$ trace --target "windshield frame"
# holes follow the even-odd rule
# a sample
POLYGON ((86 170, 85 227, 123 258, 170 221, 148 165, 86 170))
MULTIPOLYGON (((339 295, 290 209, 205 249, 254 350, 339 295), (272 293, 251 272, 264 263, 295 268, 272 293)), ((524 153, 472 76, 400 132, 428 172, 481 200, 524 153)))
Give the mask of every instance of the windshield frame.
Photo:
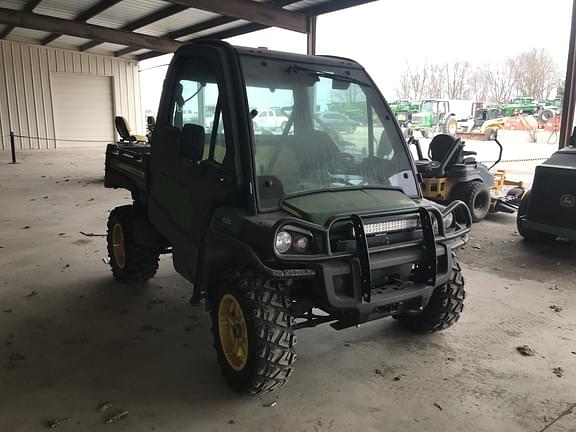
MULTIPOLYGON (((389 105, 367 72, 359 65, 351 60, 328 57, 310 57, 285 53, 274 53, 251 50, 242 50, 239 54, 239 61, 244 83, 244 99, 249 102, 247 91, 246 66, 244 58, 258 59, 264 63, 280 63, 288 68, 292 66, 303 74, 318 77, 337 80, 344 77, 348 81, 361 86, 366 96, 366 103, 371 111, 380 104, 379 115, 382 121, 389 121, 394 129, 393 133, 399 141, 393 151, 401 151, 405 157, 407 162, 405 172, 410 171, 414 182, 415 195, 402 192, 412 199, 422 199, 422 194, 417 171, 413 157, 389 105)), ((275 206, 263 206, 259 188, 258 175, 256 171, 256 156, 255 151, 257 147, 254 131, 250 126, 252 170, 254 193, 258 213, 268 213, 280 210, 283 199, 300 194, 317 193, 325 191, 350 190, 362 189, 362 187, 352 186, 343 188, 337 187, 321 187, 299 192, 282 195, 275 206)), ((398 189, 393 186, 389 186, 373 184, 366 184, 363 189, 398 189)), ((373 139, 374 130, 372 124, 372 120, 369 115, 370 135, 373 139)))

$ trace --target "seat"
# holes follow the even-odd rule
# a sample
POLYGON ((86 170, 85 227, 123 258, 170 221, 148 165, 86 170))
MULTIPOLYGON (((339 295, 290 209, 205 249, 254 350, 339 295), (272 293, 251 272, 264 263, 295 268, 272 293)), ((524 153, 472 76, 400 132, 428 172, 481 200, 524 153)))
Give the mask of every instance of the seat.
POLYGON ((205 128, 196 124, 186 124, 182 127, 180 143, 181 141, 180 155, 182 158, 197 162, 202 161, 205 144, 205 128))
POLYGON ((259 142, 256 144, 255 159, 257 175, 261 176, 271 175, 279 177, 283 177, 298 176, 299 172, 298 162, 295 151, 291 147, 284 139, 278 140, 273 137, 259 137, 259 142))
POLYGON ((120 142, 137 143, 147 143, 147 137, 142 135, 132 135, 131 131, 127 121, 124 117, 120 116, 116 116, 114 120, 115 127, 120 137, 120 142))
MULTIPOLYGON (((443 162, 447 155, 456 147, 460 145, 463 147, 463 144, 461 140, 450 135, 444 134, 439 134, 434 137, 431 142, 429 148, 429 155, 432 161, 443 162)), ((449 165, 456 163, 461 157, 462 149, 455 149, 453 155, 450 160, 449 165)))
POLYGON ((341 153, 338 147, 329 134, 323 131, 313 130, 308 133, 296 136, 294 142, 294 150, 297 156, 301 174, 305 174, 315 170, 322 170, 333 165, 338 163, 338 158, 341 153))
POLYGON ((416 165, 419 172, 425 177, 441 177, 455 165, 460 164, 472 164, 476 163, 475 159, 470 157, 464 158, 466 156, 471 156, 477 154, 474 152, 464 151, 464 143, 461 139, 445 134, 439 134, 434 137, 429 146, 429 156, 431 160, 422 160, 416 161, 416 165))

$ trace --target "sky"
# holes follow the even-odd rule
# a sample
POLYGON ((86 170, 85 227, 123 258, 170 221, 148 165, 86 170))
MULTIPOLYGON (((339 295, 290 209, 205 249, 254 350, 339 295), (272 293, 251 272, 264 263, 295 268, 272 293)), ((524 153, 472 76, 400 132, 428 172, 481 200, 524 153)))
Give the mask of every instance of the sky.
MULTIPOLYGON (((380 0, 371 3, 320 16, 317 23, 317 54, 335 55, 354 59, 364 66, 388 100, 395 100, 400 75, 407 63, 442 62, 458 59, 466 60, 474 64, 497 63, 509 57, 534 48, 546 48, 553 56, 564 76, 570 29, 572 0, 482 0, 414 0, 399 2, 388 0, 380 0)), ((272 28, 229 39, 232 44, 300 53, 306 53, 306 35, 285 30, 272 28)), ((171 54, 140 62, 140 71, 143 110, 156 111, 166 67, 154 67, 169 63, 171 54)))

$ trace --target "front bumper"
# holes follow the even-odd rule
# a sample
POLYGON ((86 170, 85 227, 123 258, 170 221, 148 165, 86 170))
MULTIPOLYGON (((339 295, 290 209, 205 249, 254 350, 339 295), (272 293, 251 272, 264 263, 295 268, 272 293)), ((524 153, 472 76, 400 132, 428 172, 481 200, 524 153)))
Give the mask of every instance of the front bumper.
POLYGON ((375 214, 357 214, 335 217, 327 223, 326 230, 328 255, 292 258, 276 255, 282 266, 291 266, 302 271, 314 271, 317 306, 329 313, 341 317, 334 327, 341 328, 410 310, 418 310, 426 306, 435 288, 445 283, 450 279, 453 266, 453 251, 465 244, 471 225, 470 213, 464 203, 455 201, 442 212, 437 207, 424 207, 400 211, 388 212, 384 215, 394 217, 418 214, 421 222, 422 235, 418 239, 374 247, 370 247, 363 223, 375 214), (349 218, 353 224, 357 248, 352 252, 331 253, 329 245, 330 228, 337 222, 349 218), (458 211, 459 221, 456 229, 447 231, 442 222, 443 216, 453 211, 458 211), (405 276, 398 278, 396 271, 405 276))
POLYGON ((520 216, 518 223, 522 226, 528 229, 540 232, 551 234, 568 239, 572 240, 576 240, 576 229, 572 229, 564 227, 555 226, 541 223, 528 220, 525 216, 520 216))

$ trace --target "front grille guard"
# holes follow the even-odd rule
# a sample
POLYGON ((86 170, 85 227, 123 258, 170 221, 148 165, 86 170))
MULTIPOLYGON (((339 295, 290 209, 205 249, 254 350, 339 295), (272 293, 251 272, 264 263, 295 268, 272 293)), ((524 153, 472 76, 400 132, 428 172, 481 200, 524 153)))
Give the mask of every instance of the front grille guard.
POLYGON ((362 299, 370 303, 372 286, 370 254, 378 253, 416 247, 422 247, 424 251, 424 262, 419 267, 418 279, 424 281, 430 285, 435 285, 437 269, 436 243, 448 241, 465 236, 471 229, 472 221, 468 208, 462 201, 455 201, 442 210, 432 206, 382 212, 340 215, 330 218, 324 227, 297 218, 287 218, 277 222, 274 228, 274 238, 279 231, 289 226, 305 228, 322 237, 323 253, 309 255, 299 254, 281 255, 273 247, 273 253, 279 261, 288 262, 323 262, 348 258, 359 258, 362 287, 362 299), (370 248, 364 227, 366 220, 373 218, 392 218, 400 216, 419 216, 423 235, 421 239, 407 241, 378 246, 370 248), (354 228, 356 247, 354 251, 335 252, 331 251, 330 231, 335 224, 344 221, 351 221, 354 228), (455 216, 455 228, 447 232, 442 219, 452 211, 455 216), (438 234, 434 233, 437 226, 438 234))

